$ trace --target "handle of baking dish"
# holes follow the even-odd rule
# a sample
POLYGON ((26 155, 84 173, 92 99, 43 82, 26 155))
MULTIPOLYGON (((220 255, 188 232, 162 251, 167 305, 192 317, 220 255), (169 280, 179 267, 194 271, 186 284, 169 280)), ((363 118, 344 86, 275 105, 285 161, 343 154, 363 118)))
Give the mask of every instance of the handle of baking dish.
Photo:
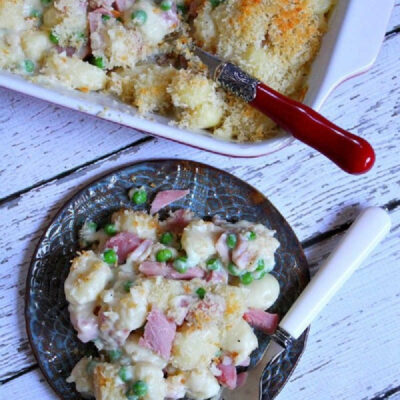
POLYGON ((335 87, 344 81, 368 70, 374 63, 380 50, 394 5, 394 0, 339 0, 336 5, 330 20, 329 28, 323 39, 321 49, 313 64, 307 95, 304 102, 318 111, 326 99, 335 87))
POLYGON ((318 272, 295 302, 291 307, 282 320, 279 325, 295 339, 299 337, 315 318, 323 308, 348 279, 360 264, 364 261, 387 234, 390 230, 391 223, 389 215, 386 211, 378 207, 371 207, 364 210, 353 223, 344 236, 336 248, 320 268, 318 272))

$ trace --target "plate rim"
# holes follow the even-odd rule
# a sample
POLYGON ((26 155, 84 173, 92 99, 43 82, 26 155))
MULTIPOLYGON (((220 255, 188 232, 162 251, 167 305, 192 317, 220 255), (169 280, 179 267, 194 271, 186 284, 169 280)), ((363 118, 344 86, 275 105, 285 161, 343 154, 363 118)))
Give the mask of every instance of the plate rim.
MULTIPOLYGON (((231 173, 222 169, 200 162, 188 159, 172 158, 149 158, 130 163, 119 167, 108 170, 103 174, 96 178, 86 183, 76 192, 71 195, 59 208, 56 213, 45 226, 43 231, 32 254, 28 269, 25 283, 24 306, 24 314, 25 328, 27 335, 29 344, 40 371, 48 384, 60 400, 64 400, 63 396, 48 375, 44 367, 33 338, 30 325, 30 317, 29 313, 32 273, 33 273, 35 257, 49 228, 56 220, 63 211, 68 206, 86 190, 91 186, 99 182, 109 176, 142 163, 172 162, 177 163, 186 163, 224 173, 243 183, 262 195, 263 199, 267 201, 283 219, 293 232, 296 243, 301 251, 301 255, 304 259, 306 266, 305 276, 308 284, 311 280, 310 267, 302 246, 295 232, 287 221, 280 212, 268 198, 254 186, 231 173)), ((271 400, 275 399, 279 395, 290 379, 303 355, 307 345, 310 328, 310 325, 300 337, 304 337, 304 344, 299 355, 292 368, 271 400)))

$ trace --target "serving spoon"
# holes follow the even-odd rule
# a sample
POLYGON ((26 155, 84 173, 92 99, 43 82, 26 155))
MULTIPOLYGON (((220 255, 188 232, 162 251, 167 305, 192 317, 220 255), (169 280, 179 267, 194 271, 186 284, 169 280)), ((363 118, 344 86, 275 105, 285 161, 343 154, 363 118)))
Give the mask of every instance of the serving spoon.
POLYGON ((221 396, 222 400, 265 400, 270 399, 268 393, 263 393, 262 386, 262 376, 267 365, 272 362, 294 341, 300 336, 334 295, 342 286, 355 270, 369 255, 390 230, 391 222, 388 213, 379 207, 371 207, 364 210, 352 224, 336 248, 320 268, 318 272, 294 303, 279 324, 275 333, 271 336, 271 340, 257 365, 248 372, 247 379, 243 385, 233 390, 224 389, 221 396))
POLYGON ((337 126, 309 107, 274 90, 265 84, 252 77, 235 65, 225 61, 193 45, 193 51, 209 69, 209 73, 212 78, 220 83, 223 88, 244 100, 270 118, 278 125, 291 134, 297 139, 312 147, 327 157, 342 169, 351 174, 360 174, 368 172, 375 163, 375 154, 371 145, 365 140, 337 126))

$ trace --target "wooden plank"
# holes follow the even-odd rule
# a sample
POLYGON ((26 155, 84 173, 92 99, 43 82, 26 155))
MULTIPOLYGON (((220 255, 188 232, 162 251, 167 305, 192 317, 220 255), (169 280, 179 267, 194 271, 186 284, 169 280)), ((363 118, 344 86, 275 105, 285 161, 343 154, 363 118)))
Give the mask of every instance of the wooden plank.
MULTIPOLYGON (((0 120, 2 135, 2 160, 0 170, 0 199, 40 183, 118 150, 134 142, 144 136, 137 131, 69 110, 26 96, 4 89, 0 88, 0 120)), ((400 23, 400 4, 398 0, 388 31, 400 23)), ((367 97, 373 101, 380 98, 380 93, 367 97)), ((390 58, 397 60, 394 48, 390 58)), ((386 88, 390 87, 390 81, 387 81, 386 88)), ((337 90, 335 94, 340 95, 341 91, 337 90)))
MULTIPOLYGON (((388 398, 383 395, 400 386, 400 378, 398 374, 398 363, 400 359, 400 351, 397 338, 400 334, 400 328, 397 322, 400 315, 400 294, 398 283, 400 276, 398 265, 400 250, 397 244, 400 231, 400 207, 392 213, 393 227, 392 233, 372 255, 369 260, 360 267, 312 325, 308 343, 304 354, 289 383, 279 395, 279 400, 288 400, 302 398, 333 400, 374 400, 385 399, 398 400, 400 393, 392 393, 388 398)), ((42 400, 57 398, 43 381, 38 371, 32 371, 0 387, 0 393, 3 397, 20 398, 25 387, 32 387, 31 396, 36 399, 40 394, 42 400)), ((336 235, 323 242, 311 247, 307 251, 307 255, 312 265, 317 265, 330 253, 340 239, 340 235, 336 235)))
POLYGON ((129 128, 57 106, 4 88, 0 88, 0 122, 2 142, 2 157, 0 171, 0 199, 26 188, 44 181, 125 147, 144 137, 142 133, 129 128))
POLYGON ((389 32, 397 29, 400 28, 400 0, 396 0, 395 3, 395 5, 392 13, 391 18, 388 25, 387 32, 389 32))

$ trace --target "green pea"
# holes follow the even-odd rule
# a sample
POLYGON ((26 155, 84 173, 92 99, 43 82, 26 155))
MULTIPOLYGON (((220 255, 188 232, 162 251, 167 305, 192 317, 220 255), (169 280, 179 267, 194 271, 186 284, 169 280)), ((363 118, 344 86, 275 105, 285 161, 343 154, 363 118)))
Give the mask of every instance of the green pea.
POLYGON ((117 232, 117 230, 114 224, 106 224, 104 227, 104 232, 109 236, 114 236, 117 232))
POLYGON ((215 258, 211 258, 206 262, 207 268, 207 269, 211 271, 216 270, 217 270, 221 267, 221 263, 219 259, 215 258))
POLYGON ((250 284, 253 280, 254 279, 252 273, 250 272, 246 272, 240 276, 241 284, 242 282, 245 286, 246 285, 250 284))
POLYGON ((94 360, 90 360, 87 364, 86 366, 86 370, 89 375, 91 375, 94 371, 95 368, 98 363, 98 362, 94 360))
POLYGON ((172 7, 172 1, 170 0, 162 0, 160 4, 160 6, 161 10, 166 11, 170 10, 172 7))
POLYGON ((147 194, 145 190, 138 190, 133 193, 132 198, 133 203, 134 203, 137 205, 141 205, 147 202, 147 194))
POLYGON ((57 35, 52 31, 51 33, 50 31, 49 37, 50 41, 54 44, 58 45, 59 43, 59 39, 57 35))
POLYGON ((39 10, 35 9, 33 9, 30 15, 31 17, 35 18, 39 18, 43 15, 42 14, 39 10))
POLYGON ((131 380, 133 378, 131 370, 127 367, 126 366, 122 366, 119 371, 118 374, 121 379, 123 382, 127 382, 131 380))
POLYGON ((167 249, 161 249, 163 250, 159 250, 156 254, 156 260, 159 262, 165 262, 172 258, 172 254, 171 250, 167 249))
POLYGON ((102 20, 105 21, 107 21, 111 19, 111 17, 109 15, 105 14, 102 15, 102 20))
POLYGON ((166 232, 161 235, 160 242, 165 245, 169 245, 174 239, 174 237, 172 233, 170 232, 166 232))
POLYGON ((92 221, 88 221, 86 224, 87 229, 91 231, 92 232, 96 232, 97 228, 97 224, 96 223, 92 221))
POLYGON ((249 233, 248 231, 247 238, 250 242, 251 241, 255 240, 257 236, 255 232, 251 231, 249 233))
POLYGON ((108 351, 108 357, 111 362, 113 362, 117 361, 121 358, 122 354, 121 350, 117 349, 113 350, 108 351))
POLYGON ((116 252, 112 249, 108 249, 104 251, 103 256, 104 261, 108 264, 114 265, 117 261, 117 256, 116 252))
POLYGON ((236 276, 240 276, 241 273, 239 269, 235 264, 231 263, 229 263, 228 267, 228 271, 231 275, 236 276))
POLYGON ((219 5, 224 1, 222 0, 210 0, 210 2, 213 8, 217 7, 219 5))
POLYGON ((197 288, 196 293, 200 299, 204 299, 206 292, 206 290, 202 287, 198 288, 198 290, 197 288))
POLYGON ((232 234, 228 234, 226 241, 227 244, 230 249, 234 249, 236 246, 237 242, 237 238, 236 234, 230 233, 232 234))
POLYGON ((143 25, 147 20, 147 13, 143 10, 135 10, 131 15, 131 19, 135 21, 134 22, 140 25, 143 25))
POLYGON ((24 68, 27 73, 31 73, 34 72, 35 68, 35 64, 30 60, 25 60, 24 63, 24 68))
POLYGON ((186 8, 185 4, 178 4, 177 7, 178 12, 179 12, 183 15, 187 13, 187 6, 186 8))
POLYGON ((147 394, 148 390, 148 386, 146 382, 141 380, 138 380, 132 384, 131 388, 134 394, 140 398, 140 397, 144 397, 147 394))
POLYGON ((91 59, 91 64, 101 69, 104 69, 105 67, 104 61, 102 57, 95 57, 91 59))
POLYGON ((49 6, 52 2, 52 0, 41 0, 42 5, 45 6, 49 6))
POLYGON ((129 293, 130 291, 130 289, 133 285, 133 281, 129 280, 125 282, 124 281, 123 287, 125 292, 129 293))
POLYGON ((178 257, 175 261, 174 259, 173 265, 174 269, 180 273, 184 273, 186 272, 188 268, 187 263, 187 257, 183 256, 180 256, 182 257, 178 257))
POLYGON ((263 259, 259 259, 257 265, 256 271, 263 271, 265 268, 265 263, 263 259))

